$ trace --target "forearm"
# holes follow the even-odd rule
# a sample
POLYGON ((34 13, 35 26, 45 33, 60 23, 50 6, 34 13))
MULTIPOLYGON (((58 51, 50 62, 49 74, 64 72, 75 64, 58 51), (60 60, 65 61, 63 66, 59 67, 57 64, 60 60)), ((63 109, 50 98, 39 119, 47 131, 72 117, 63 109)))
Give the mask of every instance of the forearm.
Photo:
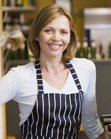
POLYGON ((106 139, 105 134, 103 133, 96 138, 97 139, 106 139))

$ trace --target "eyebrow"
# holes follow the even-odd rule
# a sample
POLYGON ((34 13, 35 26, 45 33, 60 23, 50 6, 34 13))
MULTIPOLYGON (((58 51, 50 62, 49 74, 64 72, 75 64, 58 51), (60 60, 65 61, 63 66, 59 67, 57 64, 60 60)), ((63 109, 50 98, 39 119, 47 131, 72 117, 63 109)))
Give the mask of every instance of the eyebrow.
MULTIPOLYGON (((50 26, 46 26, 43 28, 49 28, 54 29, 54 28, 50 26)), ((62 28, 59 30, 69 30, 66 28, 62 28)))

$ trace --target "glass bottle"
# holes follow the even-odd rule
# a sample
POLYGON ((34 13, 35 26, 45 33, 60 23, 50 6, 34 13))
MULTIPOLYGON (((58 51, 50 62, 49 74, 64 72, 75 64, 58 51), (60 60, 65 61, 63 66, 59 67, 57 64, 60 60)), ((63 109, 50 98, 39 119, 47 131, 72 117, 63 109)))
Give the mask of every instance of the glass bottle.
POLYGON ((106 56, 104 54, 103 51, 103 46, 102 42, 100 42, 99 47, 99 58, 102 59, 106 56))
POLYGON ((26 56, 25 51, 26 53, 25 48, 25 43, 23 43, 19 49, 18 51, 19 55, 19 59, 21 60, 25 60, 26 58, 26 56))
POLYGON ((108 58, 111 58, 111 39, 109 40, 108 53, 108 58))
POLYGON ((84 37, 83 42, 83 56, 84 58, 88 58, 88 44, 87 39, 88 38, 84 37))
POLYGON ((29 0, 23 0, 23 7, 28 7, 29 5, 29 0))
POLYGON ((11 44, 9 40, 6 45, 6 47, 7 51, 6 49, 7 53, 6 51, 7 55, 6 60, 11 60, 12 59, 11 54, 11 44))
POLYGON ((23 6, 23 0, 16 0, 16 6, 21 7, 19 6, 23 6))
POLYGON ((15 0, 10 0, 10 5, 11 7, 15 7, 15 0))
POLYGON ((91 59, 95 59, 96 57, 96 43, 93 39, 91 42, 91 59))
POLYGON ((81 56, 81 44, 79 39, 78 38, 77 44, 76 57, 80 58, 81 56))

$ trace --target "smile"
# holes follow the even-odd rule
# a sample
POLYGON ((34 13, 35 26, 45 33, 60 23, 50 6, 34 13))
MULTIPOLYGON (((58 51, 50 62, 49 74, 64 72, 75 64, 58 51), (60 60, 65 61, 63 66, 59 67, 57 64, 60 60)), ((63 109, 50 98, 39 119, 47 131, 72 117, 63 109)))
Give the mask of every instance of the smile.
POLYGON ((52 45, 54 44, 49 44, 52 48, 57 49, 62 45, 54 45, 56 44, 52 45))

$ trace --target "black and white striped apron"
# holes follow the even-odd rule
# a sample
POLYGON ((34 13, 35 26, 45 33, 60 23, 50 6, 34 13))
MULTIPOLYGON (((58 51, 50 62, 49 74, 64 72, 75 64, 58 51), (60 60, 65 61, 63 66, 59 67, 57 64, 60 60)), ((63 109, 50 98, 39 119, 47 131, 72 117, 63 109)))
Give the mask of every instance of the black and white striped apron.
POLYGON ((78 133, 80 128, 81 120, 81 116, 82 102, 83 94, 79 80, 75 71, 71 63, 69 62, 67 62, 67 64, 69 68, 75 83, 78 89, 78 92, 76 93, 61 94, 57 93, 45 93, 44 95, 43 83, 39 59, 37 59, 35 63, 37 79, 38 91, 37 98, 34 106, 32 112, 27 119, 22 125, 20 130, 21 130, 22 139, 78 139, 78 133))

